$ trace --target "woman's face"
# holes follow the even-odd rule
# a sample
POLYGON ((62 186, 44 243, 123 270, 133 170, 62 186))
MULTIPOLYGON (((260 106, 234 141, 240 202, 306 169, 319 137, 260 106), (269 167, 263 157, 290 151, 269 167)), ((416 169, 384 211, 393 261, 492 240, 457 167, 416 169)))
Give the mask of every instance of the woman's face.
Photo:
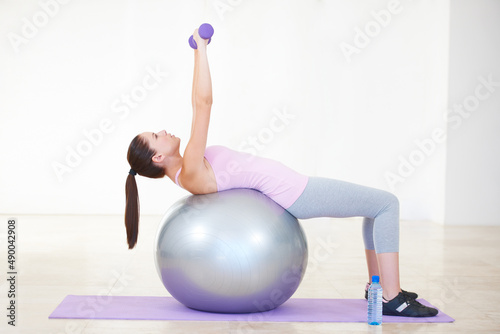
POLYGON ((149 144, 149 146, 159 154, 169 156, 177 153, 179 149, 180 142, 180 138, 176 137, 173 135, 168 133, 164 130, 155 133, 153 132, 144 132, 142 135, 144 139, 146 139, 149 144))

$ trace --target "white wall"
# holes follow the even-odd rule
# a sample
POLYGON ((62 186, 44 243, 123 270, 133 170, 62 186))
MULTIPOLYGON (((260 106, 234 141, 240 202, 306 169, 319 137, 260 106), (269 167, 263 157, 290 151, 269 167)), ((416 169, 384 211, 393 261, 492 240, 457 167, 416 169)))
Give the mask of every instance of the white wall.
POLYGON ((500 225, 500 45, 500 2, 495 0, 487 0, 473 1, 460 0, 451 2, 450 19, 450 55, 449 104, 451 108, 449 116, 448 131, 446 176, 446 207, 445 224, 479 225, 500 225))
MULTIPOLYGON (((140 132, 165 129, 183 138, 182 147, 186 144, 189 133, 193 56, 186 40, 200 22, 211 22, 216 30, 209 52, 214 89, 214 105, 209 144, 222 144, 238 149, 249 149, 252 138, 257 138, 258 155, 273 157, 304 173, 337 178, 393 191, 401 198, 402 218, 442 221, 444 213, 445 144, 431 142, 434 130, 446 130, 445 114, 448 94, 448 1, 301 1, 235 0, 181 1, 73 1, 39 0, 33 1, 4 1, 0 3, 0 90, 0 153, 3 158, 0 167, 0 212, 12 214, 30 213, 39 214, 123 214, 124 184, 128 169, 126 151, 132 137, 140 132), (155 69, 169 76, 160 76, 158 84, 133 108, 124 107, 123 96, 140 93, 143 80, 155 69), (53 167, 55 163, 68 166, 68 152, 79 148, 88 154, 79 161, 72 158, 67 172, 58 177, 53 167), (291 114, 283 129, 270 134, 267 129, 277 112, 291 114), (93 144, 86 146, 89 141, 84 133, 99 127, 103 121, 107 132, 100 138, 94 130, 93 144), (358 32, 368 29, 369 37, 358 32)), ((142 213, 162 214, 171 203, 186 193, 165 180, 138 179, 142 213)))

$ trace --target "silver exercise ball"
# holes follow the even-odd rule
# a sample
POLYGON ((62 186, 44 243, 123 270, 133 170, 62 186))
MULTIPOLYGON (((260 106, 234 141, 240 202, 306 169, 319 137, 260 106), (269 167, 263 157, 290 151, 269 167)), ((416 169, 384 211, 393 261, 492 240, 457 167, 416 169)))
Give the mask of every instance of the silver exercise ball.
POLYGON ((268 197, 257 191, 249 189, 234 189, 210 194, 189 196, 176 202, 163 217, 156 236, 155 251, 156 267, 163 284, 172 296, 187 307, 203 311, 223 313, 245 313, 266 311, 276 308, 290 298, 301 282, 307 265, 308 253, 305 235, 297 219, 268 197))

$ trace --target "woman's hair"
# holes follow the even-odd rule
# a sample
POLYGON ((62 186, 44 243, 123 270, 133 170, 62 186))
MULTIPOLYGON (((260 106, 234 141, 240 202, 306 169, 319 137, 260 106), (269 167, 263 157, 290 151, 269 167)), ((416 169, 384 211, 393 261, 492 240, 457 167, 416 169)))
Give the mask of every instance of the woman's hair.
MULTIPOLYGON (((129 147, 127 155, 127 159, 132 169, 138 174, 146 177, 155 178, 161 178, 165 176, 165 172, 163 168, 153 162, 152 158, 156 153, 154 150, 150 148, 146 140, 138 135, 132 141, 129 147)), ((133 249, 137 242, 140 209, 137 185, 134 175, 129 173, 126 180, 126 185, 125 189, 126 195, 125 222, 129 249, 133 249)))

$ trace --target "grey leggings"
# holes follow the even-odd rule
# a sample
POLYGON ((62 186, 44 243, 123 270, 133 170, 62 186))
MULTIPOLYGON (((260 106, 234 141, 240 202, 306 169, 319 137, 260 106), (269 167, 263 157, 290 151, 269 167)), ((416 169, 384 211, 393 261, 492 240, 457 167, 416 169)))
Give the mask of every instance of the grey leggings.
POLYGON ((386 191, 328 178, 310 177, 304 191, 296 201, 286 210, 299 219, 305 219, 317 217, 364 217, 363 224, 363 238, 366 249, 374 250, 378 253, 399 252, 399 202, 396 196, 386 191))

